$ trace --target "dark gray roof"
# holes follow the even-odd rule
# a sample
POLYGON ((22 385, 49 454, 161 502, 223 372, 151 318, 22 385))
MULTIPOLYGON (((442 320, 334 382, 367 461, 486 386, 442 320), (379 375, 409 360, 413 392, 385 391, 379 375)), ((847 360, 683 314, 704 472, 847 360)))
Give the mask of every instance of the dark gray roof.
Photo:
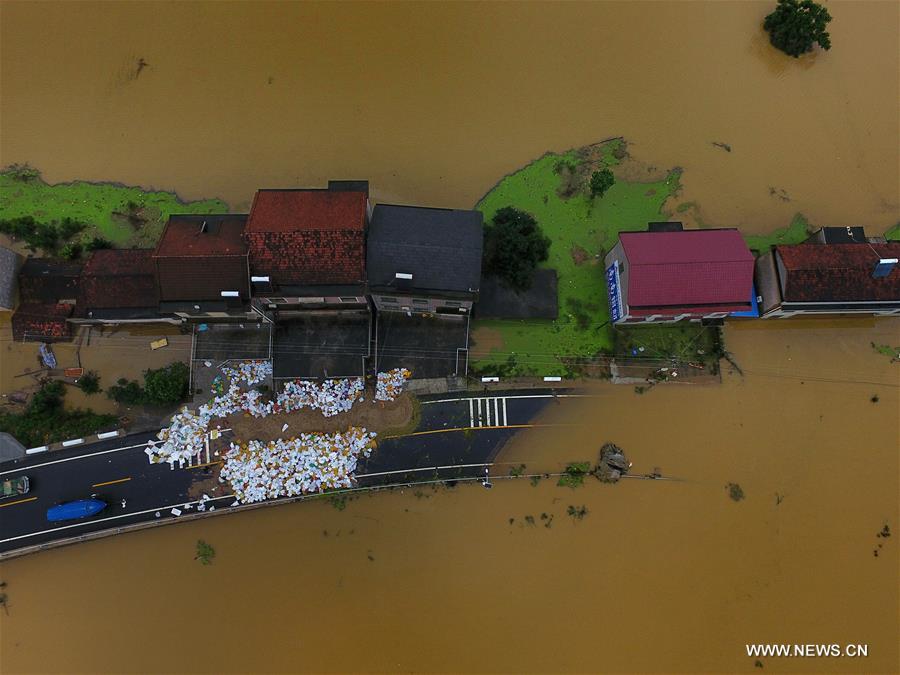
POLYGON ((12 309, 15 301, 18 268, 21 260, 19 255, 6 247, 0 246, 0 309, 12 309))
POLYGON ((483 237, 483 219, 480 211, 459 210, 379 204, 375 206, 367 241, 367 271, 370 287, 397 286, 395 274, 400 273, 413 274, 411 288, 420 290, 477 291, 480 285, 483 237))

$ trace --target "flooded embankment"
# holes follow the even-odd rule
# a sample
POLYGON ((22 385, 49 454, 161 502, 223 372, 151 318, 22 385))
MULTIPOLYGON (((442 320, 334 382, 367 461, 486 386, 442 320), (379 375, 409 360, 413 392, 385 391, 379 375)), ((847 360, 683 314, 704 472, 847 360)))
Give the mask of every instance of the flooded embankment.
POLYGON ((476 486, 398 491, 357 498, 340 511, 325 502, 299 504, 167 527, 29 556, 0 566, 9 599, 9 615, 0 614, 3 672, 219 672, 358 671, 363 670, 749 672, 755 668, 744 652, 745 642, 856 642, 869 644, 868 659, 764 660, 767 672, 893 672, 897 663, 897 537, 876 537, 885 524, 898 531, 898 366, 869 346, 894 340, 900 321, 852 319, 838 322, 769 321, 729 326, 726 339, 746 375, 726 374, 722 386, 663 385, 641 396, 626 386, 598 385, 589 398, 560 400, 540 421, 572 424, 563 436, 557 427, 521 432, 498 458, 548 472, 571 460, 595 460, 601 443, 611 440, 624 448, 639 474, 658 468, 681 481, 625 480, 609 486, 590 479, 579 489, 560 488, 548 480, 496 480, 493 491, 476 486), (192 558, 199 537, 217 549, 213 565, 202 566, 192 558), (735 502, 725 487, 738 483, 745 497, 735 502), (567 514, 568 506, 588 509, 582 520, 567 514))

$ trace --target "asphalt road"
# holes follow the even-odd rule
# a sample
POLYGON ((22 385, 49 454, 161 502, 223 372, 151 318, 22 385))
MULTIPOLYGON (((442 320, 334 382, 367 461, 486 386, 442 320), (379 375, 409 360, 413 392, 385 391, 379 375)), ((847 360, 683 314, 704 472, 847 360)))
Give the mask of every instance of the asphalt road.
MULTIPOLYGON (((32 491, 25 495, 0 501, 0 554, 21 548, 146 521, 178 518, 170 510, 198 502, 188 496, 192 483, 210 478, 209 457, 202 456, 188 465, 150 464, 144 451, 147 441, 156 437, 156 432, 146 432, 61 451, 40 454, 0 465, 0 477, 29 476, 32 491), (46 509, 60 503, 89 497, 94 494, 109 505, 93 518, 56 523, 46 521, 46 509)), ((376 451, 359 465, 357 476, 361 486, 467 476, 480 476, 505 442, 529 423, 554 397, 547 391, 493 393, 489 396, 440 396, 422 398, 422 421, 418 429, 408 436, 380 440, 376 451)), ((230 495, 220 496, 221 488, 206 505, 220 511, 229 511, 234 500, 230 495)))

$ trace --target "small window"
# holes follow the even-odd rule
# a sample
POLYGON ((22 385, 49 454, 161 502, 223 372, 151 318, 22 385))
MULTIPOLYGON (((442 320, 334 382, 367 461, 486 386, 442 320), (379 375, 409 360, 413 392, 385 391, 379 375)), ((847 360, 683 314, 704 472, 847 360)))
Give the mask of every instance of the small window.
POLYGON ((340 297, 339 299, 341 303, 356 303, 359 301, 357 297, 340 297))
POLYGON ((413 299, 412 302, 416 305, 428 305, 428 301, 423 299, 413 299))
POLYGON ((386 296, 380 296, 379 299, 381 302, 388 303, 397 303, 398 299, 394 297, 386 296))
POLYGON ((460 307, 462 303, 458 301, 446 301, 446 306, 453 307, 460 307))

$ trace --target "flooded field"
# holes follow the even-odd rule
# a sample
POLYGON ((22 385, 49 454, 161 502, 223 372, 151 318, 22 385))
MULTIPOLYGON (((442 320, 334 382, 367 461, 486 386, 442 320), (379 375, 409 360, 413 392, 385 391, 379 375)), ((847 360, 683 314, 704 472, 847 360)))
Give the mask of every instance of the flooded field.
MULTIPOLYGON (((731 325, 725 340, 746 375, 727 374, 721 386, 662 385, 639 397, 629 386, 598 385, 590 398, 561 400, 542 421, 574 424, 567 433, 543 428, 518 435, 499 458, 539 471, 557 470, 570 460, 594 460, 600 443, 616 441, 643 474, 657 468, 681 481, 557 488, 551 481, 496 480, 493 491, 471 486, 364 496, 340 511, 325 502, 287 506, 167 527, 29 556, 0 566, 9 612, 0 611, 0 671, 48 672, 538 671, 758 672, 743 650, 747 642, 868 643, 868 659, 764 659, 764 672, 898 671, 898 367, 869 343, 897 344, 900 320, 849 319, 840 321, 773 321, 731 325), (193 560, 198 537, 217 549, 211 567, 193 560), (740 484, 744 500, 729 499, 729 483, 740 484), (569 506, 588 509, 581 521, 566 514, 569 506), (875 537, 886 523, 895 535, 875 537)), ((898 221, 898 3, 829 1, 833 50, 796 61, 770 49, 758 26, 770 3, 437 3, 418 5, 376 3, 3 3, 0 7, 0 164, 28 161, 50 180, 112 180, 176 190, 186 198, 218 197, 246 209, 255 187, 321 184, 330 177, 370 178, 376 200, 470 207, 502 176, 543 153, 624 134, 638 159, 660 167, 684 166, 682 201, 696 201, 704 222, 766 233, 802 210, 815 225, 861 224, 878 233, 898 221)), ((140 357, 125 341, 111 358, 133 378, 154 363, 140 336, 140 357)), ((35 354, 3 349, 3 388, 35 354)))
POLYGON ((761 232, 785 225, 798 210, 820 225, 864 224, 879 232, 896 223, 898 206, 897 120, 900 5, 893 2, 830 2, 832 51, 795 60, 772 49, 759 26, 771 2, 427 3, 293 3, 5 2, 0 9, 0 80, 0 163, 31 162, 52 182, 75 179, 108 180, 174 190, 186 198, 221 197, 237 208, 246 208, 257 186, 323 185, 329 177, 369 178, 377 200, 470 207, 500 178, 548 150, 557 151, 624 134, 637 158, 660 167, 685 167, 683 200, 699 202, 703 222, 761 232))
POLYGON ((696 672, 756 671, 744 652, 745 642, 849 642, 869 644, 868 659, 763 659, 766 672, 894 672, 897 664, 897 537, 875 537, 885 524, 898 531, 898 367, 868 344, 895 338, 900 322, 852 320, 835 324, 777 322, 728 328, 727 340, 746 376, 727 375, 723 386, 663 385, 640 397, 628 386, 599 385, 591 398, 563 400, 542 421, 576 423, 563 437, 556 428, 522 433, 498 460, 525 463, 530 471, 553 471, 569 460, 594 460, 600 443, 611 439, 624 448, 640 474, 657 467, 680 482, 627 481, 605 486, 591 479, 580 489, 559 488, 550 480, 496 480, 493 491, 476 486, 400 491, 358 498, 341 511, 324 502, 294 505, 163 528, 30 556, 2 565, 0 575, 8 583, 9 615, 0 613, 3 672, 163 672, 414 671, 429 670, 530 672, 595 671, 696 672), (208 568, 192 559, 198 537, 215 546, 217 558, 208 568), (830 344, 829 356, 801 349, 809 334, 830 344), (735 503, 724 486, 738 483, 746 497, 735 503), (566 514, 569 506, 588 508, 581 521, 566 514))

